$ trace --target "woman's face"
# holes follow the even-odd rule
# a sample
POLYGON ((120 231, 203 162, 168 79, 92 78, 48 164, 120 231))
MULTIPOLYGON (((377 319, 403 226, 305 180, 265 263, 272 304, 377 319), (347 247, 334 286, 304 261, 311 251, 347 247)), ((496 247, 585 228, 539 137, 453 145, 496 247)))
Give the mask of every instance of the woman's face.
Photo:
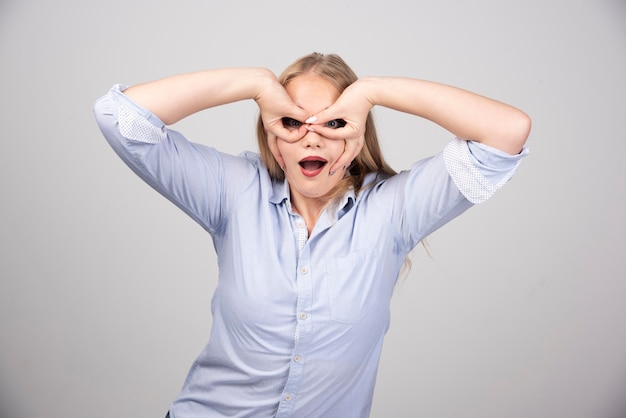
MULTIPOLYGON (((277 142, 277 148, 284 162, 284 170, 285 176, 290 186, 292 202, 298 207, 306 202, 301 199, 313 199, 319 202, 319 198, 326 196, 339 182, 345 173, 343 169, 338 170, 334 175, 330 175, 330 169, 343 153, 345 146, 345 140, 332 140, 310 130, 304 137, 297 141, 290 143, 279 138, 277 142)), ((286 90, 296 105, 302 108, 311 116, 331 106, 340 95, 339 91, 327 80, 317 75, 311 74, 305 74, 295 78, 287 84, 286 90)), ((284 117, 283 123, 287 128, 291 127, 298 128, 303 122, 284 117)), ((346 122, 337 120, 326 123, 332 127, 339 127, 346 122)))

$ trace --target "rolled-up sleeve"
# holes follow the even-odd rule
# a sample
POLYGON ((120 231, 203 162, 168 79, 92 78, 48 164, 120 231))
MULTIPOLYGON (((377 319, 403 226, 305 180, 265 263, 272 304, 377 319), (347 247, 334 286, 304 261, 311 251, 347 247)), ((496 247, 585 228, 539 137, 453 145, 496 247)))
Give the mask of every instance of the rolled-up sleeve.
POLYGON ((381 205, 391 208, 391 224, 396 232, 400 245, 405 251, 409 251, 428 235, 452 220, 474 205, 485 201, 489 198, 513 176, 521 160, 529 152, 526 148, 518 155, 513 156, 476 142, 454 138, 440 154, 415 162, 410 170, 404 171, 380 184, 374 193, 381 205))
POLYGON ((524 148, 520 154, 510 155, 504 152, 474 141, 467 141, 456 138, 447 145, 443 153, 445 165, 453 181, 460 191, 471 203, 476 204, 484 202, 490 198, 495 192, 513 177, 522 158, 528 154, 528 149, 524 148))
POLYGON ((152 187, 180 208, 209 232, 214 232, 219 227, 227 213, 229 206, 236 199, 237 195, 254 174, 255 170, 249 162, 244 159, 220 153, 213 148, 190 142, 179 132, 167 128, 161 120, 149 111, 138 105, 123 93, 124 86, 116 85, 105 95, 95 102, 94 111, 97 122, 105 138, 122 160, 141 178, 152 187))

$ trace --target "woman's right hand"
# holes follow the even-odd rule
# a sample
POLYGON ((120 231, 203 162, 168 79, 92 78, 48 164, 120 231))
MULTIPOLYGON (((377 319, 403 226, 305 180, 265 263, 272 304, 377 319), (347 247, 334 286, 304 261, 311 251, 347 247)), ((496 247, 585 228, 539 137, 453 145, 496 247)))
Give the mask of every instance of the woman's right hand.
POLYGON ((266 85, 255 98, 260 110, 262 122, 267 135, 267 140, 269 148, 280 166, 284 168, 285 164, 278 147, 277 140, 283 140, 289 142, 294 142, 300 140, 308 131, 303 123, 297 130, 292 128, 288 129, 283 125, 283 118, 287 117, 299 121, 305 120, 308 116, 303 109, 297 106, 277 79, 273 76, 266 85))
POLYGON ((303 123, 298 129, 287 129, 283 124, 283 118, 287 117, 300 121, 304 121, 308 116, 303 109, 297 106, 277 79, 274 76, 273 79, 268 80, 265 86, 255 98, 260 110, 261 117, 264 127, 268 134, 268 138, 275 137, 290 142, 294 142, 302 138, 308 132, 303 123))

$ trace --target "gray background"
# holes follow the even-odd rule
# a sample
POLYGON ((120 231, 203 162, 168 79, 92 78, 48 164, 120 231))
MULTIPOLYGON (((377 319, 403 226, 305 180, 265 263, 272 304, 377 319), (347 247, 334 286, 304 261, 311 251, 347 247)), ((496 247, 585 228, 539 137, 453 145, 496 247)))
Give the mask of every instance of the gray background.
MULTIPOLYGON (((518 106, 532 116, 531 153, 514 179, 493 198, 430 237, 431 259, 421 247, 415 251, 412 271, 397 289, 374 401, 372 417, 519 417, 620 418, 626 416, 626 280, 623 266, 626 204, 626 8, 623 0, 433 1, 175 1, 3 0, 0 4, 0 101, 2 138, 0 156, 0 414, 2 418, 65 417, 161 417, 177 393, 191 363, 207 339, 211 321, 209 303, 217 272, 210 237, 175 207, 146 186, 121 163, 102 138, 92 116, 92 103, 114 83, 131 84, 181 72, 227 66, 266 66, 278 73, 297 57, 313 51, 340 53, 359 75, 398 75, 424 78, 464 87, 518 106)), ((442 149, 450 134, 420 119, 379 109, 375 111, 386 157, 397 170, 442 149)), ((256 109, 252 102, 235 104, 196 115, 175 126, 197 142, 212 144, 229 153, 256 148, 253 137, 256 109)))

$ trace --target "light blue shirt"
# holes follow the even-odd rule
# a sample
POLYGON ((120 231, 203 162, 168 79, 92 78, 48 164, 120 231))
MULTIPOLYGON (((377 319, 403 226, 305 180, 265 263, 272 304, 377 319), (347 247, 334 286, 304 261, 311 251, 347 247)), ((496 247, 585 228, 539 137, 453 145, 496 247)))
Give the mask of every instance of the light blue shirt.
POLYGON ((292 211, 288 183, 272 181, 257 154, 227 155, 205 146, 191 143, 175 130, 169 130, 155 115, 137 105, 121 92, 124 87, 116 86, 95 104, 95 114, 102 132, 119 156, 145 181, 188 214, 211 234, 219 262, 219 280, 212 302, 213 322, 209 342, 192 366, 181 392, 170 408, 171 418, 246 417, 368 417, 382 345, 390 320, 390 301, 398 274, 407 255, 423 238, 475 204, 485 200, 512 176, 526 150, 514 157, 477 143, 454 138, 439 155, 414 163, 411 169, 392 176, 368 175, 365 189, 358 194, 347 193, 336 210, 323 212, 309 237, 303 218, 292 211))

